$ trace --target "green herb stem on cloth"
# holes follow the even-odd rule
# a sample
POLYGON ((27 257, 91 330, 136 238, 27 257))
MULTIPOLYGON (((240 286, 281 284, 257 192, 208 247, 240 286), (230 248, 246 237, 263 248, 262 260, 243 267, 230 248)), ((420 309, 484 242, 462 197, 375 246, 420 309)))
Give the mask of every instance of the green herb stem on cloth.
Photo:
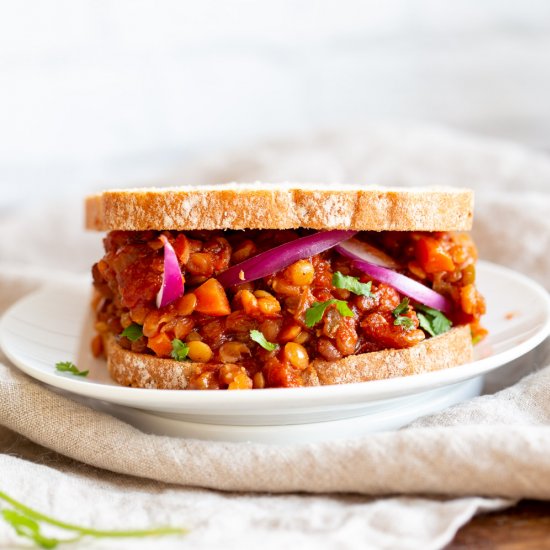
POLYGON ((102 530, 84 527, 58 520, 30 508, 0 490, 0 499, 11 505, 16 510, 1 510, 4 520, 11 524, 19 535, 29 538, 42 548, 55 548, 59 543, 73 542, 84 536, 89 536, 97 538, 121 538, 159 536, 188 534, 187 530, 182 528, 164 527, 142 530, 102 530), (74 533, 78 533, 80 537, 69 539, 58 539, 44 536, 40 531, 39 521, 74 533))

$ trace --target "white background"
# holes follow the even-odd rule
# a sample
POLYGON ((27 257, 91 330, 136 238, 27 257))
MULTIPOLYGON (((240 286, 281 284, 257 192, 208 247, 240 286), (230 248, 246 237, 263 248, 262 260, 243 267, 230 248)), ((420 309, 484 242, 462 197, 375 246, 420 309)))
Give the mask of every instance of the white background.
POLYGON ((550 147, 550 1, 468 0, 457 2, 437 0, 360 0, 196 1, 0 0, 0 215, 18 204, 46 200, 62 193, 82 194, 88 189, 146 181, 177 169, 198 155, 255 144, 258 140, 313 132, 322 128, 360 127, 379 120, 434 122, 484 134, 508 138, 544 149, 550 147))

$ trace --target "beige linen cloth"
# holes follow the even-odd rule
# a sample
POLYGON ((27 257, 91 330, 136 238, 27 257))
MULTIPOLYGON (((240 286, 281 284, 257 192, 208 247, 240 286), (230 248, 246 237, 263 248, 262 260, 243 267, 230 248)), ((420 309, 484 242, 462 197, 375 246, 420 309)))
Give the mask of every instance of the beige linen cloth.
MULTIPOLYGON (((550 346, 547 341, 533 352, 488 376, 485 395, 421 420, 399 431, 374 434, 354 440, 284 447, 199 441, 148 435, 33 381, 19 372, 0 354, 0 489, 33 507, 68 521, 103 528, 144 528, 166 523, 190 528, 190 535, 154 540, 155 548, 281 548, 284 544, 306 548, 437 549, 450 542, 457 529, 476 513, 504 507, 523 497, 550 499, 550 346)), ((511 144, 474 138, 446 130, 385 125, 358 132, 336 132, 291 142, 272 143, 258 149, 211 159, 188 169, 184 181, 287 180, 374 182, 389 185, 449 184, 473 187, 477 192, 476 237, 483 258, 508 265, 548 285, 550 270, 550 159, 511 144)), ((73 202, 23 210, 5 216, 0 222, 0 311, 46 279, 63 277, 63 270, 86 271, 100 253, 100 236, 81 232, 80 203, 73 202)), ((104 540, 81 543, 78 548, 150 548, 151 541, 104 540)), ((10 548, 18 541, 11 528, 0 520, 0 548, 10 548)))

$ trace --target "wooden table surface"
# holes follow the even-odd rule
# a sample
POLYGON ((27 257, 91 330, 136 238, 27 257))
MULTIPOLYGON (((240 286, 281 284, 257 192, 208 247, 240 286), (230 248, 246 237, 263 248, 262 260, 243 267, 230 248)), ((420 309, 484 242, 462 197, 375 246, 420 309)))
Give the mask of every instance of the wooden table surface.
POLYGON ((445 547, 446 550, 496 549, 515 550, 539 550, 550 549, 550 502, 523 500, 515 507, 499 512, 485 514, 474 517, 469 523, 459 530, 452 543, 445 547))

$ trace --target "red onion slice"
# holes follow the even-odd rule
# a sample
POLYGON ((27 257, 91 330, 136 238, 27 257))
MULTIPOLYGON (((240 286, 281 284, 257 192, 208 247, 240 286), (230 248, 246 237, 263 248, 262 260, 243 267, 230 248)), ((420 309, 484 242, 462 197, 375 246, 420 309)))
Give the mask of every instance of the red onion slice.
POLYGON ((160 235, 160 239, 163 243, 164 247, 164 269, 161 287, 156 297, 156 302, 157 308, 164 307, 183 295, 184 291, 184 285, 182 275, 177 256, 172 246, 164 235, 160 235))
POLYGON ((406 276, 386 268, 365 261, 357 260, 352 263, 353 265, 368 275, 381 282, 388 284, 406 296, 420 303, 448 314, 452 309, 452 304, 447 298, 418 282, 406 276))
POLYGON ((337 245, 335 248, 340 254, 351 259, 365 261, 369 263, 392 269, 397 269, 399 266, 396 261, 386 254, 386 253, 367 243, 354 238, 351 238, 337 245))
POLYGON ((320 232, 283 244, 246 260, 226 270, 217 276, 218 280, 225 288, 246 282, 253 281, 275 273, 297 261, 320 253, 333 247, 337 244, 352 237, 357 231, 334 230, 332 231, 320 232))

